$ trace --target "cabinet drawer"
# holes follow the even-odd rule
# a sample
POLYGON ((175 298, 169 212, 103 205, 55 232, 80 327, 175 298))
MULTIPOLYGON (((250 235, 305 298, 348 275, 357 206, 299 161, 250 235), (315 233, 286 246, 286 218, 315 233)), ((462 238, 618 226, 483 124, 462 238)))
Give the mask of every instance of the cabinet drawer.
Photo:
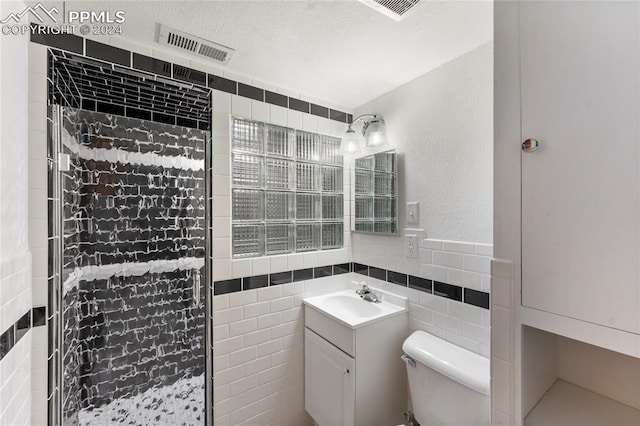
POLYGON ((308 306, 305 306, 305 325, 310 329, 330 342, 351 356, 355 357, 355 345, 354 330, 353 330, 308 306))

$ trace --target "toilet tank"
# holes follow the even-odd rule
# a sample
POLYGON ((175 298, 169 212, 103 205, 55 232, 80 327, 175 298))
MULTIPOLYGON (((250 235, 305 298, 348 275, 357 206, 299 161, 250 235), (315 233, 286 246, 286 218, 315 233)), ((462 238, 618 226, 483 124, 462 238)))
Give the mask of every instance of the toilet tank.
POLYGON ((416 363, 407 363, 407 367, 411 405, 416 420, 422 425, 490 426, 490 364, 488 359, 422 331, 415 331, 403 344, 403 352, 416 363))

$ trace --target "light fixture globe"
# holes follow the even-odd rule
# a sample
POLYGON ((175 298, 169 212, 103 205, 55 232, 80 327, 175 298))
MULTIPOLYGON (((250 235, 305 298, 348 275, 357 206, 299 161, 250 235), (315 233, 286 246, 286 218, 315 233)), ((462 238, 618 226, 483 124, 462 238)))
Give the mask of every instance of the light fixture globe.
POLYGON ((349 124, 348 128, 343 136, 341 144, 341 150, 344 155, 352 155, 361 152, 361 146, 360 139, 356 133, 349 124))
POLYGON ((382 118, 375 114, 362 114, 349 123, 347 131, 343 137, 341 146, 343 155, 353 154, 361 151, 361 143, 360 139, 352 127, 356 122, 363 121, 362 134, 365 140, 365 147, 369 149, 378 149, 388 145, 386 136, 385 123, 382 118))
POLYGON ((374 117, 371 121, 367 122, 363 128, 363 133, 365 136, 365 148, 378 148, 386 145, 387 143, 385 125, 384 121, 380 118, 374 117))

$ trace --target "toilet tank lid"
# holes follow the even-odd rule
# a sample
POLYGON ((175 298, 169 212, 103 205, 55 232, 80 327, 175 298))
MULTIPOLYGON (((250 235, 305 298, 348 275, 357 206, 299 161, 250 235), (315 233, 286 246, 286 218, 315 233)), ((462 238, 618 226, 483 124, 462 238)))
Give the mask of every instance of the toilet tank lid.
POLYGON ((488 359, 422 331, 416 331, 405 340, 402 347, 404 353, 416 361, 473 390, 488 396, 490 392, 490 363, 488 359))

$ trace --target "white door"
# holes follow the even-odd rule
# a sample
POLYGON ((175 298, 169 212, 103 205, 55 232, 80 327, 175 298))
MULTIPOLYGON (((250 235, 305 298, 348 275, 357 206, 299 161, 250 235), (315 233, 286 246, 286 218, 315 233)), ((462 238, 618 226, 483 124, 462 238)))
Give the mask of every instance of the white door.
POLYGON ((639 309, 639 162, 640 158, 639 121, 639 6, 637 2, 533 2, 521 3, 521 73, 522 139, 535 138, 541 144, 536 152, 522 154, 522 302, 526 306, 635 333, 640 332, 639 309))
POLYGON ((309 329, 305 327, 305 409, 319 426, 349 426, 354 424, 355 406, 355 360, 309 329))

